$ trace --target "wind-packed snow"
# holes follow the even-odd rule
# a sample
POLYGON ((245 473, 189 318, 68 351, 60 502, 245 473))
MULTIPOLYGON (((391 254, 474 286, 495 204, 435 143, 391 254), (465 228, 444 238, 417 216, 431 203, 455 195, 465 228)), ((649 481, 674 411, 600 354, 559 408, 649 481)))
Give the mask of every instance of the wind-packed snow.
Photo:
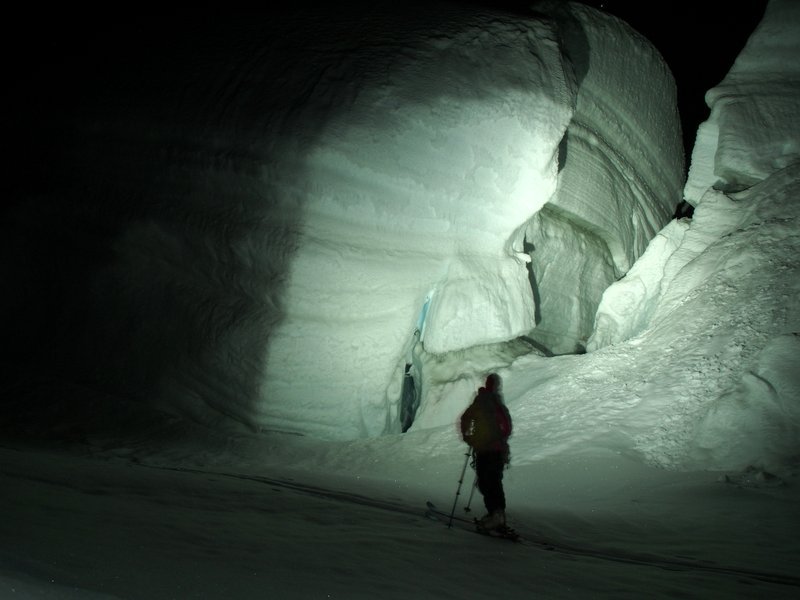
MULTIPOLYGON (((153 40, 170 59, 135 56, 119 76, 103 70, 106 85, 51 120, 52 140, 70 148, 47 183, 33 183, 28 203, 10 215, 16 227, 5 240, 21 261, 5 266, 9 289, 35 290, 40 296, 6 301, 9 345, 15 343, 20 367, 5 383, 0 447, 0 598, 796 598, 800 588, 800 248, 797 195, 800 165, 791 157, 799 97, 789 68, 778 76, 771 65, 797 64, 795 3, 774 0, 735 65, 748 65, 749 78, 767 79, 777 93, 757 95, 762 121, 750 117, 717 119, 726 150, 715 154, 727 184, 704 183, 692 217, 666 223, 645 249, 642 241, 662 226, 680 159, 670 153, 660 161, 652 144, 639 146, 632 132, 658 138, 660 117, 635 125, 620 99, 618 132, 611 116, 580 107, 604 89, 610 99, 637 88, 611 76, 639 63, 659 95, 670 97, 670 81, 659 78, 663 65, 633 32, 587 9, 520 19, 459 11, 459 18, 407 20, 387 37, 396 16, 333 20, 318 45, 303 45, 302 22, 282 21, 287 36, 262 41, 263 22, 239 29, 233 67, 223 60, 230 23, 190 20, 169 42, 153 40), (489 370, 502 375, 504 397, 514 420, 510 467, 504 475, 510 522, 526 540, 522 545, 480 536, 424 516, 427 499, 449 512, 483 514, 479 492, 470 500, 470 469, 456 498, 465 449, 454 423, 489 370), (503 297, 535 280, 537 252, 561 251, 582 256, 563 279, 578 278, 596 291, 611 272, 625 276, 604 290, 585 354, 547 356, 526 336, 507 341, 533 299, 503 297), (614 229, 570 208, 565 189, 601 190, 603 181, 627 199, 619 210, 637 218, 614 229), (399 398, 413 396, 403 384, 407 364, 421 401, 409 432, 399 433, 399 398), (495 127, 482 130, 477 102, 463 86, 486 79, 495 127), (461 197, 436 173, 448 159, 470 185, 461 197), (489 69, 484 57, 536 57, 535 67, 489 69), (580 77, 580 40, 603 50, 580 77), (279 64, 266 59, 277 50, 297 50, 298 62, 279 64), (734 152, 759 139, 759 154, 746 163, 734 152), (369 131, 393 135, 398 145, 420 142, 409 155, 369 131), (390 89, 399 80, 419 85, 391 91, 404 100, 389 112, 390 89), (587 129, 597 128, 596 183, 587 129), (459 332, 486 312, 484 330, 459 332), (748 54, 768 43, 782 57, 748 54), (358 48, 339 43, 362 33, 358 48), (471 127, 486 136, 475 142, 465 133, 471 127), (410 180, 427 184, 404 196, 410 180), (438 340, 449 352, 424 348, 438 340), (278 80, 286 93, 269 95, 278 80)), ((583 343, 585 315, 571 321, 560 343, 583 343)), ((580 294, 566 280, 553 298, 580 294)), ((570 309, 584 314, 594 291, 570 309)), ((525 294, 545 296, 548 289, 525 288, 525 294)))
POLYGON ((343 439, 379 434, 397 426, 399 393, 408 351, 427 296, 432 297, 421 332, 427 350, 440 353, 513 338, 532 329, 534 312, 519 229, 555 193, 556 148, 570 118, 572 100, 552 23, 522 22, 455 11, 444 15, 445 22, 397 40, 385 40, 389 50, 376 57, 368 46, 340 63, 338 76, 317 84, 310 102, 335 102, 337 110, 321 124, 311 145, 295 149, 304 168, 299 192, 305 209, 284 297, 285 317, 270 338, 261 391, 259 425, 343 439))

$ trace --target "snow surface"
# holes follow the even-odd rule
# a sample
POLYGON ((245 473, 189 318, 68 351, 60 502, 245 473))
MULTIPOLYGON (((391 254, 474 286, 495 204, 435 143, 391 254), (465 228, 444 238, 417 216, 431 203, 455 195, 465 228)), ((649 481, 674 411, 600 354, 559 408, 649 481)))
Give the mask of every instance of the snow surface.
MULTIPOLYGON (((118 449, 119 457, 95 450, 91 457, 3 449, 0 453, 0 478, 7 493, 0 495, 0 508, 7 517, 0 521, 0 598, 117 599, 382 598, 552 598, 796 598, 798 586, 796 543, 800 513, 796 485, 790 488, 756 473, 727 481, 724 474, 707 472, 681 473, 655 469, 617 453, 586 446, 581 454, 564 454, 525 465, 513 465, 505 477, 511 522, 528 540, 524 545, 480 536, 459 524, 452 528, 424 516, 426 499, 450 512, 464 459, 460 445, 450 437, 446 455, 422 432, 354 442, 319 442, 301 438, 252 441, 238 446, 249 458, 207 442, 192 457, 139 452, 147 462, 132 462, 118 449)), ((472 513, 465 512, 473 477, 469 471, 457 504, 456 516, 482 515, 478 494, 471 502, 472 513)))
MULTIPOLYGON (((263 216, 244 189, 261 181, 248 158, 219 151, 220 170, 196 169, 187 180, 183 158, 173 164, 171 184, 158 192, 168 197, 194 178, 205 217, 233 216, 221 246, 199 216, 185 232, 163 219, 142 219, 124 228, 114 260, 92 283, 103 291, 111 280, 118 313, 96 304, 101 319, 127 313, 138 327, 135 335, 116 319, 83 335, 129 342, 122 355, 98 356, 92 367, 112 367, 117 357, 129 357, 131 381, 152 369, 169 382, 153 406, 107 392, 80 379, 61 378, 72 357, 61 357, 47 374, 22 372, 9 385, 3 418, 12 415, 19 438, 7 438, 0 452, 0 598, 460 598, 709 598, 798 598, 800 396, 797 191, 800 164, 788 164, 738 192, 705 188, 692 219, 668 223, 622 280, 606 289, 586 354, 545 357, 524 340, 478 345, 443 354, 423 353, 413 334, 398 357, 424 372, 429 390, 411 431, 339 442, 277 431, 234 431, 225 417, 208 426, 216 409, 242 421, 253 417, 250 403, 223 403, 230 393, 255 393, 251 376, 263 359, 247 327, 277 324, 242 298, 280 301, 259 278, 286 273, 262 257, 274 246, 300 238, 285 234, 299 221, 289 202, 273 238, 254 243, 263 216), (509 519, 529 543, 517 545, 428 519, 424 513, 425 499, 450 510, 465 457, 453 419, 466 406, 480 379, 489 370, 499 371, 515 426, 506 481, 509 519), (154 368, 177 348, 183 348, 166 372, 154 368), (182 338, 201 314, 209 328, 182 338), (170 320, 147 320, 161 309, 175 324, 160 330, 170 320), (50 438, 45 450, 25 438, 50 438), (209 259, 221 252, 232 267, 209 259), (250 318, 230 318, 240 308, 250 318)), ((719 121, 726 140, 785 135, 784 122, 719 121)), ((101 161, 85 147, 74 158, 82 168, 115 166, 125 151, 101 161)), ((771 1, 767 18, 790 24, 794 5, 771 1)), ((273 189, 295 193, 290 173, 275 165, 273 189)), ((325 420, 329 409, 310 400, 300 408, 312 420, 325 420)), ((457 514, 463 515, 472 481, 469 471, 456 502, 457 514)), ((477 261, 474 268, 498 268, 515 260, 498 252, 495 262, 477 261)), ((209 154, 180 145, 163 151, 185 152, 203 165, 209 154)), ((133 141, 144 172, 162 178, 133 141)), ((99 178, 119 176, 137 183, 130 172, 96 170, 99 178)), ((796 46, 785 43, 784 63, 796 61, 796 46)), ((776 103, 800 102, 798 94, 775 94, 776 103)), ((744 50, 760 47, 761 26, 744 50)), ((173 217, 192 212, 178 200, 173 217)), ((479 495, 472 499, 473 514, 481 514, 479 495)), ((242 115, 232 106, 229 124, 242 115)), ((755 70, 755 57, 741 59, 755 70)), ((302 357, 313 367, 315 354, 302 357)))

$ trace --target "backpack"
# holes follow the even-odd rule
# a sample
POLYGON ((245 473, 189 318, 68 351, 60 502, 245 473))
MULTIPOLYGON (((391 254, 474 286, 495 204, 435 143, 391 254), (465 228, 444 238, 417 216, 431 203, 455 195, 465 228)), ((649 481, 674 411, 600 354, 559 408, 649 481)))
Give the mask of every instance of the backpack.
POLYGON ((511 433, 511 421, 509 413, 498 393, 481 388, 475 399, 462 416, 461 425, 464 440, 477 452, 494 451, 507 451, 507 439, 511 433))

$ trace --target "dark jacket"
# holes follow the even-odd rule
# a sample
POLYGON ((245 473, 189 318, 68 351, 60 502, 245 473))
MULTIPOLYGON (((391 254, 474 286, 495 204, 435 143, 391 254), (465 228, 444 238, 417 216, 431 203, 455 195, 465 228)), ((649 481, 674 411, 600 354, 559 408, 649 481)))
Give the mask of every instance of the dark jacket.
POLYGON ((464 441, 472 447, 477 453, 490 452, 508 452, 508 446, 507 441, 512 432, 512 421, 508 410, 498 392, 481 388, 472 403, 461 416, 461 430, 464 441))

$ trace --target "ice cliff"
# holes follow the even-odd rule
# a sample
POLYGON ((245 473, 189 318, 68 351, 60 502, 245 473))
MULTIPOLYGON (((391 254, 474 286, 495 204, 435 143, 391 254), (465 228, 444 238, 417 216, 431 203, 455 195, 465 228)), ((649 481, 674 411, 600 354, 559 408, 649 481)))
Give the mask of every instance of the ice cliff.
POLYGON ((29 184, 9 215, 8 253, 21 259, 5 263, 5 282, 20 293, 3 298, 8 340, 20 362, 16 417, 39 425, 65 411, 111 428, 127 411, 151 410, 215 427, 238 425, 257 431, 273 430, 343 439, 400 431, 403 384, 413 378, 413 396, 431 412, 438 389, 425 367, 456 353, 525 337, 555 353, 581 350, 603 288, 627 271, 680 201, 682 161, 673 79, 650 43, 617 19, 577 4, 523 16, 437 2, 417 12, 382 2, 369 9, 284 10, 262 19, 196 12, 174 21, 131 21, 127 28, 85 39, 87 52, 52 57, 14 93, 26 107, 25 136, 34 157, 23 175, 29 184))
POLYGON ((627 276, 604 291, 588 350, 615 352, 635 345, 643 355, 654 347, 661 348, 661 367, 652 370, 642 388, 641 405, 631 412, 630 431, 638 431, 638 444, 653 462, 687 468, 742 469, 748 467, 782 469, 796 465, 800 432, 800 382, 797 357, 800 328, 800 280, 797 188, 800 181, 800 129, 796 115, 800 112, 800 75, 797 58, 800 53, 800 5, 789 0, 773 0, 727 77, 706 95, 712 114, 699 129, 684 197, 697 206, 692 219, 673 220, 658 234, 627 276))
MULTIPOLYGON (((271 336, 256 421, 268 427, 345 438, 397 430, 399 397, 408 364, 424 409, 434 400, 430 360, 414 361, 414 352, 441 355, 528 335, 553 351, 574 351, 588 335, 601 291, 632 264, 658 229, 668 221, 680 199, 683 161, 673 79, 653 46, 620 21, 576 4, 570 10, 528 19, 498 15, 459 13, 409 37, 379 60, 371 52, 363 59, 371 76, 354 88, 354 73, 346 72, 346 105, 322 125, 303 160, 304 180, 298 185, 305 210, 285 294, 285 317, 271 336), (537 314, 548 331, 537 337, 537 314)), ((321 96, 334 99, 341 90, 337 79, 321 96)))

